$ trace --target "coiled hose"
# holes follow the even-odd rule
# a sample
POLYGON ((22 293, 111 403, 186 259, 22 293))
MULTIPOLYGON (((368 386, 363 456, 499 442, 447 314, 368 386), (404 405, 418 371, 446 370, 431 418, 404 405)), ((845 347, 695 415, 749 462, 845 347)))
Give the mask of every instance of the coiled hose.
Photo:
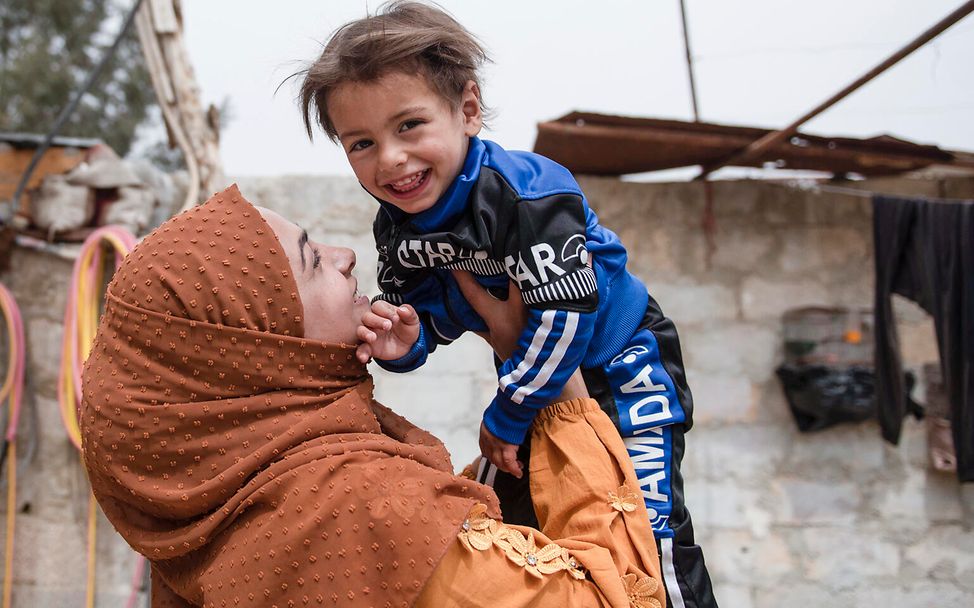
MULTIPOLYGON (((115 256, 115 269, 136 244, 135 236, 119 226, 107 226, 96 229, 84 242, 74 265, 68 300, 65 309, 61 367, 58 386, 58 394, 62 420, 71 442, 81 451, 81 435, 78 417, 81 403, 81 374, 84 363, 90 353, 97 329, 102 306, 102 291, 105 280, 104 245, 109 245, 115 256)), ((86 608, 94 608, 96 568, 97 504, 93 494, 89 494, 88 517, 88 541, 86 595, 86 608)), ((131 608, 135 606, 144 571, 144 557, 138 555, 132 589, 127 605, 131 608)))
POLYGON ((8 474, 7 487, 4 575, 2 603, 3 608, 10 608, 13 583, 12 571, 13 567, 14 539, 16 508, 16 476, 17 470, 16 443, 24 381, 25 361, 25 343, 23 323, 19 308, 11 293, 4 285, 0 284, 0 308, 6 323, 9 344, 8 351, 8 369, 4 383, 0 389, 0 403, 6 400, 9 406, 8 424, 3 440, 3 448, 0 454, 0 471, 5 460, 8 474))

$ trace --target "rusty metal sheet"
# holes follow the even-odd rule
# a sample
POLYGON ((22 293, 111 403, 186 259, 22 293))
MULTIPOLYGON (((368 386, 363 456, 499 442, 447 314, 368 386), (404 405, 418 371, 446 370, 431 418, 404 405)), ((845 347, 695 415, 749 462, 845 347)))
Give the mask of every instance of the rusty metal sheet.
MULTIPOLYGON (((23 173, 29 165, 35 150, 31 148, 16 147, 9 145, 0 140, 0 200, 8 200, 12 198, 23 173)), ((63 174, 74 168, 84 160, 84 151, 77 148, 52 147, 47 150, 36 168, 27 185, 28 189, 36 188, 46 175, 53 174, 63 174)))
MULTIPOLYGON (((713 163, 725 158, 771 131, 766 129, 646 118, 640 118, 573 112, 556 120, 540 123, 534 149, 579 174, 618 175, 713 163)), ((922 145, 888 136, 865 139, 817 136, 799 132, 789 140, 746 166, 762 166, 770 161, 780 168, 823 171, 840 174, 857 173, 866 176, 890 175, 922 168, 934 164, 951 164, 956 155, 932 145, 922 145)))

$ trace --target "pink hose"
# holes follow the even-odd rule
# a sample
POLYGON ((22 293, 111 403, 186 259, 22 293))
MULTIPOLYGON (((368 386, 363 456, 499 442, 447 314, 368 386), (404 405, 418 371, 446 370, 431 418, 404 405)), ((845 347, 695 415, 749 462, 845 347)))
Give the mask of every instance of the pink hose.
MULTIPOLYGON (((75 408, 80 408, 82 371, 84 363, 78 351, 78 345, 74 338, 77 334, 78 329, 77 308, 78 287, 81 273, 85 271, 82 265, 88 251, 94 248, 92 262, 89 269, 89 284, 93 285, 102 261, 102 242, 106 236, 113 236, 121 242, 127 251, 131 251, 135 247, 137 240, 129 231, 119 226, 105 226, 95 230, 86 238, 79 252, 74 264, 67 303, 65 307, 64 324, 65 337, 73 338, 70 347, 71 366, 74 382, 74 386, 78 388, 75 395, 75 408)), ((115 251, 115 268, 119 266, 123 258, 120 252, 115 251)), ((59 398, 63 397, 63 384, 59 382, 58 386, 59 398)))
POLYGON ((25 367, 25 337, 21 312, 12 295, 6 287, 0 284, 0 296, 3 300, 5 307, 10 314, 12 326, 11 330, 14 334, 14 342, 17 346, 15 354, 14 367, 14 379, 10 391, 10 397, 12 404, 12 412, 5 438, 8 442, 15 439, 20 416, 25 367))

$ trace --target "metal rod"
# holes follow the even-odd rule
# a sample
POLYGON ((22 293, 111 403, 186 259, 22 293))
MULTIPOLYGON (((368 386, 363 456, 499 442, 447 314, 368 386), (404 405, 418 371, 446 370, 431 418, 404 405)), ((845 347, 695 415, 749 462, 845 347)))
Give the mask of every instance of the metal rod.
POLYGON ((699 180, 716 170, 727 165, 738 164, 753 160, 765 152, 773 148, 795 133, 800 126, 829 108, 934 38, 969 14, 974 11, 974 0, 968 0, 964 4, 927 30, 918 37, 862 76, 783 129, 769 133, 740 150, 721 160, 704 167, 694 180, 699 180))
POLYGON ((688 24, 685 4, 685 0, 680 0, 680 6, 682 21, 683 34, 685 51, 688 73, 690 90, 694 121, 699 123, 699 111, 697 94, 696 90, 694 72, 690 41, 689 37, 688 24))
POLYGON ((35 152, 28 166, 20 179, 12 200, 12 209, 15 213, 19 210, 21 197, 36 167, 67 120, 73 113, 82 98, 99 77, 116 51, 130 27, 143 0, 136 0, 135 4, 128 14, 118 34, 110 48, 106 50, 99 62, 89 74, 85 82, 70 101, 62 110, 42 143, 35 152))
MULTIPOLYGON (((706 268, 711 269, 713 256, 716 251, 716 221, 714 213, 714 198, 712 185, 710 181, 703 179, 704 208, 701 219, 701 224, 706 244, 706 268)), ((697 93, 695 83, 694 70, 685 0, 680 0, 680 6, 684 43, 694 122, 699 122, 700 118, 697 93)), ((701 165, 701 171, 706 169, 701 165)))

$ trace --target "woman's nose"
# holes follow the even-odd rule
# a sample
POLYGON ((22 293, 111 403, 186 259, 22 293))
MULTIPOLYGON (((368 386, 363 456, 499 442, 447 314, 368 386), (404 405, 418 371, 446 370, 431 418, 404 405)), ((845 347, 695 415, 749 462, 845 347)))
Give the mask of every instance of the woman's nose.
POLYGON ((343 274, 348 275, 351 273, 355 266, 356 262, 356 257, 354 251, 351 249, 343 247, 333 247, 332 252, 333 262, 337 270, 343 274))

